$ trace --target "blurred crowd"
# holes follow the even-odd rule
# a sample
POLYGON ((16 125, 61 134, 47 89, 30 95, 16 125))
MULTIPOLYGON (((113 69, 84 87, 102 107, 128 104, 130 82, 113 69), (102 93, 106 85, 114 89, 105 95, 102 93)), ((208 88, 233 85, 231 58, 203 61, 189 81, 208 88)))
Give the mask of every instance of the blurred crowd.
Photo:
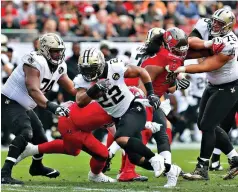
MULTIPOLYGON (((201 17, 208 17, 216 10, 224 6, 230 9, 233 9, 237 20, 238 21, 238 4, 237 1, 192 1, 188 0, 184 1, 114 1, 107 1, 103 0, 97 1, 56 1, 38 0, 34 1, 30 0, 23 1, 17 0, 11 1, 1 1, 2 5, 1 10, 1 29, 36 29, 40 34, 48 32, 56 32, 63 37, 92 37, 96 39, 108 39, 112 37, 129 37, 131 41, 140 39, 143 40, 148 30, 153 27, 160 27, 166 29, 170 27, 176 26, 188 33, 192 30, 191 26, 201 17)), ((238 34, 238 22, 237 23, 235 29, 236 34, 238 34)))
MULTIPOLYGON (((101 41, 111 37, 127 37, 129 41, 133 41, 144 40, 148 30, 153 27, 169 28, 177 25, 187 33, 191 32, 193 24, 201 17, 210 17, 215 10, 224 6, 233 10, 236 16, 237 23, 234 33, 238 34, 238 1, 225 1, 221 2, 213 1, 175 1, 171 2, 167 1, 78 1, 44 1, 40 0, 34 1, 25 1, 15 0, 13 1, 1 1, 2 5, 1 10, 1 25, 2 29, 14 30, 15 29, 36 29, 41 34, 48 32, 58 33, 61 37, 91 37, 101 40, 100 49, 103 53, 107 61, 115 57, 123 58, 124 61, 129 59, 131 52, 127 51, 120 56, 118 49, 109 45, 106 41, 101 41)), ((173 123, 173 135, 181 142, 190 142, 195 141, 199 142, 201 138, 201 133, 196 127, 196 115, 200 96, 193 94, 189 91, 185 93, 178 90, 174 95, 168 95, 173 109, 169 116, 169 120, 173 123)), ((40 108, 35 109, 45 128, 49 132, 48 136, 54 138, 61 137, 57 131, 57 117, 53 115, 49 112, 40 108)), ((72 56, 66 59, 68 76, 72 79, 77 75, 77 61, 81 51, 81 47, 79 42, 72 42, 72 56)), ((10 65, 2 65, 2 86, 17 65, 17 60, 13 57, 13 51, 14 47, 9 47, 3 52, 8 56, 10 65)), ((60 103, 75 99, 63 90, 56 86, 47 95, 48 99, 60 103)), ((230 135, 234 144, 238 144, 238 116, 236 121, 233 126, 235 131, 230 135)), ((2 144, 8 145, 10 141, 8 132, 2 126, 2 144)), ((199 89, 205 89, 205 77, 198 77, 199 82, 191 82, 191 87, 194 85, 199 85, 199 89)), ((102 141, 106 131, 97 130, 96 137, 102 141)), ((39 47, 38 37, 32 41, 33 50, 37 50, 39 47)))

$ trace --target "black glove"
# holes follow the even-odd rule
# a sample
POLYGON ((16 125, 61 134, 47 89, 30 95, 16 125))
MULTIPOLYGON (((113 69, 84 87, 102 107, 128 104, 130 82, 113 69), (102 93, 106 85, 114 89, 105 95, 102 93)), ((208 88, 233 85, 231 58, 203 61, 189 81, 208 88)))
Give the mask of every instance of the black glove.
POLYGON ((149 103, 152 107, 153 105, 153 107, 155 110, 158 109, 161 103, 160 100, 160 98, 154 94, 152 94, 147 97, 149 101, 149 103))
POLYGON ((190 85, 190 81, 188 79, 184 78, 180 80, 176 80, 176 90, 185 89, 187 89, 190 85))
POLYGON ((58 116, 64 116, 68 117, 69 115, 70 110, 66 107, 61 106, 49 101, 47 101, 47 105, 46 109, 58 116))
POLYGON ((95 99, 97 99, 97 95, 100 93, 107 93, 108 89, 111 84, 110 85, 109 79, 102 79, 104 80, 100 80, 89 89, 87 90, 87 94, 90 98, 95 99))
POLYGON ((109 79, 101 79, 103 80, 99 80, 95 85, 99 88, 99 90, 105 93, 107 92, 109 87, 111 84, 109 81, 109 79))

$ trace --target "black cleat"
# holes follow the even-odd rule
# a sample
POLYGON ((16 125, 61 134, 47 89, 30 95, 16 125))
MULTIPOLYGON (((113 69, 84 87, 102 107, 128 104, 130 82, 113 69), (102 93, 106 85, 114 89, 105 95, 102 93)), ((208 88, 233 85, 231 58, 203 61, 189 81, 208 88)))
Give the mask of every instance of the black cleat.
POLYGON ((22 185, 25 183, 21 181, 16 179, 12 178, 10 174, 6 174, 5 172, 1 172, 1 184, 5 184, 16 185, 22 185))
POLYGON ((197 158, 198 162, 195 169, 192 173, 187 173, 183 174, 183 178, 189 180, 209 180, 208 170, 209 162, 210 161, 203 161, 199 158, 197 158))
POLYGON ((43 176, 51 178, 55 178, 59 176, 60 174, 61 173, 57 171, 57 170, 43 166, 44 165, 36 166, 32 166, 32 164, 29 171, 30 175, 35 176, 43 176))
POLYGON ((233 156, 231 160, 228 160, 229 164, 230 164, 230 168, 228 172, 223 178, 224 180, 233 179, 237 174, 238 176, 238 156, 233 156))

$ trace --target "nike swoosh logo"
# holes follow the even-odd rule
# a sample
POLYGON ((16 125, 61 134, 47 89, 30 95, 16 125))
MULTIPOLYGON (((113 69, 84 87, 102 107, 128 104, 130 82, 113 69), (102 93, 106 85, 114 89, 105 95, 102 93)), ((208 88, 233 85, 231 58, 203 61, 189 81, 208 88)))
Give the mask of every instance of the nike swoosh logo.
POLYGON ((45 175, 50 175, 57 172, 56 170, 53 171, 45 175))

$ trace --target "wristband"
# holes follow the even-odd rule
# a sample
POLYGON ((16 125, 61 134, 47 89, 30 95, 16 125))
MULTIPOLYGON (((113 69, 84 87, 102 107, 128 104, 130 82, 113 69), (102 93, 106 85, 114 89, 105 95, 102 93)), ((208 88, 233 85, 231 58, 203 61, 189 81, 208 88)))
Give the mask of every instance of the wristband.
POLYGON ((147 91, 147 95, 149 95, 154 94, 153 85, 152 87, 152 82, 148 82, 144 84, 146 91, 147 91))
POLYGON ((204 46, 205 48, 209 48, 213 45, 213 41, 211 40, 207 41, 204 41, 204 46))
POLYGON ((100 89, 97 85, 97 84, 93 85, 92 87, 86 91, 86 93, 90 98, 95 99, 96 99, 96 97, 101 90, 100 89))

